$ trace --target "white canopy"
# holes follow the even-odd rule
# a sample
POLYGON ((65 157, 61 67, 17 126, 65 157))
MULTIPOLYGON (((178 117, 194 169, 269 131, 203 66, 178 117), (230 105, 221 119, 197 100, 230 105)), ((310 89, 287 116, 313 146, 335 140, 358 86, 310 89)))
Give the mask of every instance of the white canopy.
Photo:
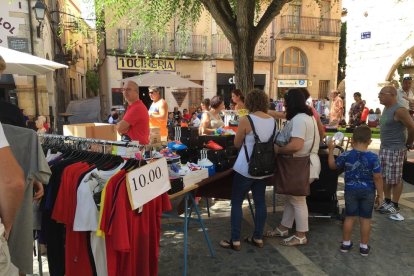
POLYGON ((17 51, 0 46, 0 56, 5 60, 6 64, 6 69, 2 74, 8 74, 31 75, 41 75, 62 68, 68 68, 68 66, 29 54, 17 51))
POLYGON ((156 72, 151 72, 136 76, 123 79, 121 81, 125 82, 129 80, 136 82, 140 86, 157 86, 163 87, 186 88, 202 88, 204 87, 191 81, 183 78, 175 74, 169 72, 161 71, 154 71, 156 72))

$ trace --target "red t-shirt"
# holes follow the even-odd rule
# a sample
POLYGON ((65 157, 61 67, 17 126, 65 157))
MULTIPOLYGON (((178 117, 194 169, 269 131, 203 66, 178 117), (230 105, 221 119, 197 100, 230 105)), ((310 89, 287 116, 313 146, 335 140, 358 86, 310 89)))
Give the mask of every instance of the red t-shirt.
POLYGON ((90 257, 88 253, 88 246, 87 237, 90 232, 73 232, 73 224, 75 216, 77 200, 77 190, 80 177, 91 169, 91 166, 86 163, 79 162, 71 165, 65 168, 52 214, 52 219, 57 221, 66 225, 65 256, 65 265, 66 275, 71 276, 83 276, 94 275, 90 261, 90 257))
POLYGON ((107 266, 108 276, 117 276, 117 256, 115 251, 113 248, 111 238, 113 238, 109 235, 109 228, 112 210, 113 210, 113 205, 119 191, 117 191, 118 184, 119 184, 121 179, 124 179, 126 173, 125 170, 121 170, 111 178, 108 182, 105 187, 105 195, 102 213, 102 216, 99 228, 105 233, 105 239, 107 262, 107 266))
MULTIPOLYGON (((171 205, 168 195, 165 193, 145 204, 141 213, 131 210, 125 179, 124 178, 108 191, 109 185, 107 188, 104 206, 105 210, 109 206, 107 200, 113 201, 110 219, 102 217, 102 221, 107 224, 100 227, 106 229, 106 243, 110 243, 107 247, 108 271, 108 276, 117 275, 138 275, 142 276, 158 274, 158 261, 160 232, 161 218, 162 212, 171 210, 171 205), (107 195, 110 190, 116 192, 111 196, 107 195), (116 265, 116 267, 110 267, 110 265, 116 265), (113 251, 108 253, 108 249, 113 251), (109 260, 109 258, 114 258, 114 260, 109 260)), ((103 216, 108 215, 108 209, 103 214, 103 216)))
POLYGON ((137 141, 141 144, 149 144, 149 131, 150 133, 149 124, 149 117, 147 109, 141 100, 138 100, 132 104, 128 106, 127 110, 123 118, 130 126, 129 130, 128 130, 127 134, 132 140, 137 141))
POLYGON ((183 114, 183 119, 190 121, 189 120, 191 119, 192 115, 188 113, 184 115, 183 114))
POLYGON ((369 109, 366 107, 364 107, 364 108, 361 115, 361 123, 365 123, 367 119, 369 113, 369 109))

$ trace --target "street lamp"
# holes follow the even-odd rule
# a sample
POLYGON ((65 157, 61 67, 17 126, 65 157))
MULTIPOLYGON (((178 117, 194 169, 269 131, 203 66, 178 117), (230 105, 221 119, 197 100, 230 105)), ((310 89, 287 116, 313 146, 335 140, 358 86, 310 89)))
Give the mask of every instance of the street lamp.
POLYGON ((37 35, 39 39, 40 37, 40 33, 42 21, 44 20, 46 7, 42 1, 41 0, 37 0, 33 8, 34 10, 36 20, 39 22, 39 26, 37 28, 37 35))

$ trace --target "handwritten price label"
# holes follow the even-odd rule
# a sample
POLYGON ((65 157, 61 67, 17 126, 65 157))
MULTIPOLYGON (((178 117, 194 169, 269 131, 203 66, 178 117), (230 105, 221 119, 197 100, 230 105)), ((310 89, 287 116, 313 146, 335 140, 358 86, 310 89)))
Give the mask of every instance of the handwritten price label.
POLYGON ((136 169, 132 171, 127 174, 127 187, 129 198, 131 204, 132 210, 134 210, 142 206, 153 199, 171 189, 171 185, 169 179, 167 163, 165 157, 151 163, 136 169))

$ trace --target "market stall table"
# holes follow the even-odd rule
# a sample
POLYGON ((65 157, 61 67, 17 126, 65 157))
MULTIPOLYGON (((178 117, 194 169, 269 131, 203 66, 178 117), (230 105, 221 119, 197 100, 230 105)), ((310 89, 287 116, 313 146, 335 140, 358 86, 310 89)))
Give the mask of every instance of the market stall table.
POLYGON ((174 205, 176 206, 174 212, 165 212, 162 217, 184 219, 184 230, 183 228, 184 236, 184 268, 183 275, 187 275, 187 269, 188 247, 188 225, 190 220, 194 220, 199 223, 203 231, 204 236, 206 240, 211 256, 214 257, 215 255, 212 245, 202 219, 200 212, 196 203, 194 199, 193 192, 197 189, 203 184, 204 180, 200 182, 184 188, 184 189, 176 193, 169 195, 170 201, 176 201, 174 205), (184 202, 184 217, 180 217, 181 212, 178 210, 178 206, 182 203, 182 199, 184 202), (191 217, 192 212, 188 209, 193 209, 193 206, 198 218, 195 219, 191 217), (189 208, 189 200, 191 203, 191 207, 189 208))
MULTIPOLYGON (((229 169, 218 173, 184 189, 176 193, 169 195, 170 200, 176 201, 174 205, 176 206, 174 213, 164 213, 163 216, 169 218, 177 218, 184 219, 184 270, 183 275, 187 275, 188 235, 188 225, 190 220, 194 220, 198 222, 202 228, 204 235, 210 251, 211 256, 215 255, 201 216, 197 205, 194 199, 194 195, 197 196, 210 198, 231 199, 232 187, 234 171, 233 169, 229 169), (184 199, 184 217, 179 217, 180 213, 178 208, 184 199), (191 210, 193 207, 197 215, 197 219, 191 218, 191 210), (191 201, 192 205, 190 208, 188 202, 191 201)), ((254 214, 249 196, 247 194, 250 210, 254 218, 254 214)))

